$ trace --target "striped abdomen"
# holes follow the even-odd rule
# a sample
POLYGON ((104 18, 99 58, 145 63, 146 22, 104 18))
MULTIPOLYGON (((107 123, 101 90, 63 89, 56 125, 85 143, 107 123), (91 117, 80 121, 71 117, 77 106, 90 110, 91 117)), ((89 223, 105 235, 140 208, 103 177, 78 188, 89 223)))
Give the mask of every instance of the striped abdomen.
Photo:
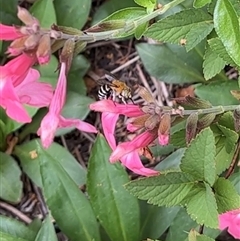
POLYGON ((101 85, 98 91, 98 96, 99 100, 106 99, 107 99, 111 96, 112 92, 112 89, 108 86, 110 85, 105 84, 103 85, 101 85))

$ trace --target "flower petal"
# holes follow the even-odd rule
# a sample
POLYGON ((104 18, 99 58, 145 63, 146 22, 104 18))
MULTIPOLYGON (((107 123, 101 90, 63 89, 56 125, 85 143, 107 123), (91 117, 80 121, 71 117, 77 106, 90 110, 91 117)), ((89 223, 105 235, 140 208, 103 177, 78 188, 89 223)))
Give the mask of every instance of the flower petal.
POLYGON ((92 133, 97 133, 97 131, 95 127, 90 124, 79 119, 67 119, 62 116, 60 116, 59 128, 60 127, 74 127, 81 131, 92 133))
POLYGON ((113 162, 120 159, 121 158, 125 155, 129 153, 142 147, 145 147, 149 145, 152 141, 156 139, 156 134, 151 133, 147 131, 137 136, 131 141, 126 142, 119 144, 115 150, 112 153, 110 157, 110 162, 113 162))
POLYGON ((125 115, 129 117, 136 117, 144 114, 138 105, 130 104, 120 104, 116 103, 111 100, 102 100, 94 103, 90 104, 90 109, 95 111, 102 112, 108 112, 125 115))
POLYGON ((40 136, 42 144, 44 148, 48 148, 51 144, 52 143, 57 129, 59 124, 59 117, 50 112, 48 112, 42 120, 41 123, 40 127, 37 132, 38 135, 40 136))
POLYGON ((120 160, 124 166, 125 166, 130 170, 137 174, 145 176, 152 176, 160 174, 158 173, 160 172, 147 168, 145 168, 142 163, 139 156, 137 151, 133 151, 122 157, 120 160))
POLYGON ((240 209, 235 210, 231 211, 219 215, 219 229, 223 230, 224 229, 228 227, 228 231, 234 238, 239 239, 240 239, 240 209))
POLYGON ((107 141, 113 151, 116 147, 116 142, 114 134, 115 130, 116 123, 119 117, 119 114, 104 112, 102 114, 102 124, 104 135, 107 140, 107 141))
POLYGON ((22 83, 15 88, 16 92, 20 99, 21 103, 23 103, 31 105, 37 107, 44 107, 49 105, 53 95, 53 90, 50 84, 46 83, 38 82, 40 75, 38 71, 33 69, 30 69, 25 79, 24 79, 22 83))
POLYGON ((2 24, 0 24, 0 40, 13 40, 15 39, 24 36, 19 32, 17 31, 15 27, 9 26, 2 24))
POLYGON ((13 77, 12 81, 14 86, 16 86, 20 84, 25 78, 28 73, 30 67, 35 63, 36 59, 35 57, 32 57, 25 54, 23 54, 13 59, 3 66, 2 68, 5 68, 1 71, 4 71, 4 75, 6 75, 13 76, 13 77))
POLYGON ((11 81, 11 77, 9 78, 0 79, 0 106, 1 106, 5 109, 8 116, 12 119, 22 123, 27 123, 31 122, 31 119, 27 112, 23 107, 20 102, 18 97, 15 92, 14 88, 11 81))

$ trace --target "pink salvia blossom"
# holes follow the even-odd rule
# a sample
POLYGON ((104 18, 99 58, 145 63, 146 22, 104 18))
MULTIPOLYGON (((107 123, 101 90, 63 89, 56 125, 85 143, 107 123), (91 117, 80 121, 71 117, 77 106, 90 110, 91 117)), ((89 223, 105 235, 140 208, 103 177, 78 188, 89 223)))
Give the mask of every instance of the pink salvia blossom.
POLYGON ((41 123, 40 127, 37 132, 41 139, 43 147, 48 148, 51 144, 53 141, 55 133, 58 128, 65 127, 74 127, 82 131, 96 133, 97 131, 95 127, 85 122, 78 119, 67 119, 60 115, 63 107, 65 103, 66 95, 66 87, 67 83, 66 74, 66 64, 64 61, 62 64, 61 62, 61 67, 58 81, 57 86, 49 107, 49 111, 43 119, 41 123))
MULTIPOLYGON (((121 156, 119 156, 119 159, 124 166, 135 173, 140 175, 147 176, 157 175, 160 173, 156 171, 148 168, 145 168, 142 163, 137 150, 133 150, 121 156)), ((104 133, 105 136, 110 146, 113 151, 116 150, 116 141, 114 135, 115 128, 117 120, 119 116, 119 114, 107 112, 103 112, 102 115, 102 125, 104 133)))
POLYGON ((19 32, 15 27, 9 26, 2 24, 0 24, 0 40, 14 40, 20 37, 25 36, 19 32))
POLYGON ((112 162, 116 161, 122 157, 123 156, 129 153, 139 149, 147 146, 155 140, 157 136, 147 131, 146 131, 137 136, 131 141, 126 142, 119 144, 115 150, 113 152, 110 157, 110 162, 112 162))
POLYGON ((37 82, 40 76, 37 70, 31 69, 30 67, 34 63, 34 59, 27 56, 23 54, 16 58, 10 61, 5 65, 0 67, 0 105, 5 109, 8 116, 14 120, 23 123, 27 123, 31 122, 31 118, 28 114, 26 110, 24 109, 23 104, 27 104, 36 107, 41 107, 48 106, 52 97, 52 89, 51 85, 44 83, 37 82))
POLYGON ((219 215, 219 229, 224 230, 222 229, 228 228, 228 232, 236 239, 240 239, 240 209, 238 209, 236 210, 230 211, 219 215))
POLYGON ((128 117, 135 117, 139 116, 143 114, 142 110, 137 105, 129 104, 125 105, 116 103, 111 100, 103 100, 90 104, 90 109, 96 111, 103 112, 107 112, 119 114, 122 114, 128 117))

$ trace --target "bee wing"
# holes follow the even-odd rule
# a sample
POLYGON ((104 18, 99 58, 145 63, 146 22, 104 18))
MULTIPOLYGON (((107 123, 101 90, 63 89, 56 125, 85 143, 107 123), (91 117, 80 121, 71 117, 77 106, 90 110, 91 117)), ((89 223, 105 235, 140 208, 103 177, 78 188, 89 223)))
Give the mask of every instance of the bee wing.
POLYGON ((106 72, 105 77, 109 82, 112 82, 113 81, 118 79, 113 75, 111 73, 107 73, 106 72))
POLYGON ((105 79, 99 79, 96 81, 98 85, 105 85, 103 84, 111 85, 111 82, 105 79))

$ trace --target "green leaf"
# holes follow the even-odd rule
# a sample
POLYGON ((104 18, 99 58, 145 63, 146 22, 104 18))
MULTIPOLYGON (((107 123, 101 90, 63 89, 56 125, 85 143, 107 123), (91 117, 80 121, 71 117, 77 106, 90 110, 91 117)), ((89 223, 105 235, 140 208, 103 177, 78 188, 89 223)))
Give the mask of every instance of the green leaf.
POLYGON ((10 25, 15 24, 20 24, 20 20, 17 17, 17 10, 18 0, 10 0, 6 2, 5 0, 0 0, 0 7, 1 5, 0 12, 0 22, 4 24, 10 25))
POLYGON ((30 228, 24 224, 24 223, 11 218, 0 215, 0 233, 1 241, 34 241, 37 234, 37 232, 35 232, 30 228))
MULTIPOLYGON (((122 9, 115 12, 103 20, 92 27, 93 29, 96 28, 100 28, 101 30, 101 27, 104 23, 109 24, 114 24, 114 22, 121 23, 121 28, 123 28, 125 27, 127 22, 131 22, 140 18, 146 15, 147 15, 147 13, 145 9, 140 7, 131 7, 123 9, 122 9)), ((125 37, 132 35, 134 33, 135 29, 134 28, 127 31, 114 35, 116 38, 125 37)))
POLYGON ((49 240, 54 241, 58 241, 58 238, 57 238, 53 224, 51 221, 51 219, 49 215, 45 218, 45 219, 42 224, 42 226, 38 233, 36 238, 35 241, 45 241, 49 240))
POLYGON ((166 241, 173 241, 177 240, 178 241, 182 241, 186 239, 188 235, 189 230, 193 228, 197 227, 197 223, 191 219, 187 213, 185 208, 180 208, 180 209, 170 226, 167 234, 166 241))
MULTIPOLYGON (((42 178, 43 186, 43 191, 45 198, 47 204, 50 210, 53 217, 56 221, 61 230, 67 235, 70 240, 75 240, 90 241, 94 240, 98 241, 100 240, 100 236, 97 222, 92 209, 89 202, 73 180, 56 159, 40 158, 40 170, 42 178)), ((37 153, 45 153, 46 156, 49 151, 42 148, 40 144, 38 144, 37 149, 37 153)))
POLYGON ((19 167, 13 158, 7 154, 2 152, 0 152, 0 176, 1 184, 0 193, 0 197, 5 200, 10 202, 17 203, 21 200, 22 193, 22 189, 23 185, 21 179, 20 180, 21 175, 21 171, 19 167))
MULTIPOLYGON (((78 94, 79 93, 69 91, 67 97, 67 99, 62 111, 62 115, 66 118, 68 118, 81 119, 81 120, 85 119, 89 112, 90 112, 89 105, 89 104, 93 102, 94 100, 86 96, 78 94)), ((62 128, 58 129, 55 135, 57 136, 66 134, 67 133, 74 129, 74 127, 69 127, 71 128, 62 128)))
POLYGON ((235 131, 234 123, 233 114, 231 111, 227 111, 229 112, 226 112, 222 115, 218 121, 218 124, 224 126, 229 129, 235 131))
POLYGON ((220 214, 228 211, 240 208, 240 197, 237 192, 232 183, 229 180, 219 177, 213 187, 216 200, 217 201, 218 211, 220 214))
POLYGON ((186 131, 187 130, 183 129, 181 130, 180 130, 171 135, 170 143, 174 145, 174 146, 179 148, 182 147, 180 148, 186 147, 186 141, 185 134, 186 136, 186 131))
POLYGON ((223 59, 218 56, 216 52, 212 51, 208 44, 204 57, 203 68, 203 70, 204 76, 207 81, 219 73, 224 67, 226 63, 223 59))
POLYGON ((191 174, 197 180, 203 181, 207 181, 211 186, 214 184, 216 176, 215 158, 216 150, 214 137, 213 133, 210 128, 206 128, 197 135, 195 139, 191 142, 189 146, 186 150, 181 163, 180 167, 183 172, 191 174))
POLYGON ((194 50, 190 51, 190 55, 193 57, 190 62, 189 55, 187 60, 185 59, 187 55, 186 51, 182 47, 178 46, 162 45, 157 45, 142 43, 137 45, 137 50, 139 54, 144 66, 150 75, 160 79, 165 82, 170 83, 187 83, 196 82, 196 81, 200 82, 205 81, 200 71, 202 63, 201 61, 200 65, 198 70, 198 59, 194 50))
POLYGON ((225 146, 227 153, 230 153, 234 148, 239 136, 238 135, 236 132, 229 129, 224 126, 218 125, 218 127, 222 132, 226 138, 225 141, 225 146))
POLYGON ((135 38, 139 40, 140 39, 147 28, 148 26, 148 22, 145 23, 140 25, 135 29, 135 38))
POLYGON ((45 0, 36 0, 29 10, 32 15, 38 19, 41 25, 41 27, 46 28, 50 28, 52 25, 57 23, 56 18, 55 10, 54 8, 53 1, 45 0))
POLYGON ((201 8, 206 5, 210 3, 211 3, 212 0, 194 0, 193 6, 196 8, 201 8))
POLYGON ((151 38, 155 39, 155 40, 167 42, 175 44, 181 44, 181 40, 186 40, 186 50, 189 51, 195 47, 199 43, 211 32, 213 28, 212 19, 210 15, 201 9, 187 9, 165 18, 150 26, 148 30, 146 31, 144 35, 151 38))
POLYGON ((123 168, 119 163, 114 165, 109 162, 109 158, 111 151, 108 145, 103 137, 99 135, 92 149, 89 164, 89 168, 87 182, 87 189, 94 212, 103 227, 111 240, 132 241, 139 241, 139 221, 140 217, 138 201, 135 197, 131 195, 124 189, 123 185, 129 181, 127 174, 123 168), (112 215, 108 215, 110 211, 112 215))
POLYGON ((237 14, 230 1, 228 0, 217 0, 217 1, 214 12, 214 24, 215 30, 220 38, 228 53, 237 65, 240 66, 240 42, 239 44, 240 34, 239 23, 237 14))
POLYGON ((126 185, 126 189, 131 193, 136 196, 140 199, 144 200, 148 200, 148 203, 161 206, 166 206, 168 207, 180 204, 182 200, 186 197, 193 187, 195 182, 192 176, 186 173, 176 172, 177 173, 171 172, 173 173, 162 174, 158 176, 136 180, 131 182, 126 185))
POLYGON ((58 25, 67 26, 75 28, 80 29, 84 26, 87 20, 90 10, 91 5, 91 1, 87 0, 81 0, 80 2, 77 0, 66 1, 64 0, 57 0, 59 1, 54 1, 55 10, 56 10, 57 19, 57 23, 58 25))
POLYGON ((36 67, 35 67, 40 73, 40 81, 49 83, 50 84, 55 88, 58 80, 58 72, 56 71, 58 68, 58 62, 57 58, 53 55, 52 55, 49 63, 45 65, 40 65, 36 67))
POLYGON ((156 4, 156 0, 134 0, 136 4, 137 4, 148 9, 149 11, 153 10, 156 4))
POLYGON ((232 66, 236 66, 235 62, 232 59, 229 55, 226 49, 223 44, 219 38, 213 38, 208 40, 208 43, 211 49, 221 58, 228 64, 230 64, 232 66))
POLYGON ((205 183, 205 186, 201 185, 195 186, 194 191, 194 195, 192 195, 187 204, 187 212, 191 217, 194 220, 201 225, 203 225, 203 223, 206 227, 217 228, 218 228, 218 217, 217 206, 215 198, 213 193, 209 185, 205 183))
POLYGON ((215 239, 213 239, 205 235, 200 234, 194 230, 191 230, 189 233, 188 237, 188 241, 215 241, 215 239))
POLYGON ((183 156, 186 149, 184 148, 180 148, 168 156, 162 161, 157 165, 156 164, 155 170, 164 171, 171 170, 180 171, 180 162, 183 156))
POLYGON ((234 154, 234 148, 229 154, 226 150, 225 144, 226 140, 226 138, 216 125, 212 125, 211 128, 213 131, 215 136, 216 154, 215 158, 216 162, 216 174, 219 175, 228 168, 230 164, 234 154))
POLYGON ((56 143, 52 143, 52 144, 47 150, 40 148, 41 144, 39 139, 35 139, 19 146, 15 146, 14 153, 20 159, 21 165, 24 171, 31 179, 37 186, 42 187, 42 179, 40 173, 40 168, 39 163, 42 159, 48 161, 57 162, 62 168, 72 179, 78 186, 83 186, 86 182, 86 171, 67 150, 60 145, 56 143))
POLYGON ((206 85, 204 85, 200 84, 195 86, 195 92, 198 97, 202 99, 207 100, 213 105, 217 106, 218 105, 232 105, 239 104, 239 101, 234 98, 231 94, 230 91, 234 89, 238 89, 238 85, 236 81, 233 81, 229 80, 227 81, 218 81, 210 83, 206 85))
POLYGON ((86 91, 87 91, 83 78, 83 77, 86 73, 90 67, 90 64, 88 60, 82 55, 77 55, 73 60, 71 66, 68 76, 68 85, 67 87, 68 91, 75 92, 82 95, 86 95, 86 91))
POLYGON ((172 222, 173 220, 176 216, 180 208, 178 207, 174 207, 168 208, 164 207, 160 207, 148 204, 146 201, 141 201, 140 203, 141 217, 141 222, 142 220, 141 227, 141 236, 140 234, 141 239, 139 240, 144 240, 148 238, 154 238, 154 239, 159 237, 165 232, 172 222))
POLYGON ((229 178, 229 179, 234 186, 240 196, 240 177, 239 173, 240 175, 240 170, 238 169, 236 173, 232 174, 229 178))
POLYGON ((134 0, 121 0, 123 1, 116 0, 112 0, 110 1, 106 1, 98 8, 96 10, 93 16, 92 24, 90 25, 94 25, 98 22, 99 22, 118 10, 130 7, 135 7, 137 6, 134 0))

